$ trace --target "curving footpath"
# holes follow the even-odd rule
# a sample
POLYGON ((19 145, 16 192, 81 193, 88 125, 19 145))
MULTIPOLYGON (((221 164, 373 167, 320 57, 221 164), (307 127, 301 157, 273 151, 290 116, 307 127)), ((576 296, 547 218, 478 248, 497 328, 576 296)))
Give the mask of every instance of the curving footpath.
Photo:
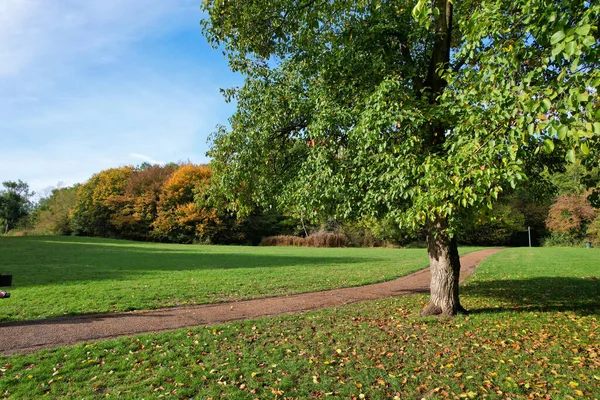
MULTIPOLYGON (((153 310, 103 314, 95 314, 72 317, 64 317, 0 325, 0 355, 6 355, 30 353, 45 348, 50 348, 145 333, 152 333, 189 327, 216 324, 239 320, 288 314, 370 300, 427 292, 429 288, 430 274, 428 268, 394 280, 376 284, 262 299, 153 310)), ((495 248, 473 252, 461 257, 461 283, 473 273, 478 265, 483 259, 503 249, 495 248)))

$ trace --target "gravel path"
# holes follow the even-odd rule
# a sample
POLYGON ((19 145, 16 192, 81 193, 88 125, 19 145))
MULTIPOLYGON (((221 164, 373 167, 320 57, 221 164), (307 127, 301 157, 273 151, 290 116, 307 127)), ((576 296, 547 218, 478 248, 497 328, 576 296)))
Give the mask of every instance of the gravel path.
MULTIPOLYGON (((0 355, 6 355, 30 353, 45 348, 50 348, 137 334, 157 332, 188 327, 223 323, 232 321, 294 313, 358 302, 425 292, 429 290, 430 273, 428 268, 407 276, 386 282, 370 285, 270 298, 165 309, 56 318, 0 325, 0 355)), ((502 250, 496 248, 473 252, 461 257, 461 282, 473 273, 477 265, 488 256, 502 250)))

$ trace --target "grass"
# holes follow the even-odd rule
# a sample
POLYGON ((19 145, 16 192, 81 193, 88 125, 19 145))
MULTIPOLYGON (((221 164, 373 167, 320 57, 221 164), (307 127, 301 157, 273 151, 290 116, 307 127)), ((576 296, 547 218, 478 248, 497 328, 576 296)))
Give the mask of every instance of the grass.
POLYGON ((0 322, 20 321, 66 315, 146 309, 247 299, 362 285, 392 279, 426 267, 427 259, 425 250, 369 249, 327 249, 182 245, 156 244, 103 239, 64 237, 0 237, 0 274, 13 274, 12 298, 0 303, 0 322))
POLYGON ((266 398, 364 398, 368 399, 506 398, 598 399, 600 394, 600 279, 600 251, 580 249, 522 249, 505 250, 489 258, 463 289, 462 301, 473 313, 448 320, 416 317, 428 298, 420 295, 352 305, 302 314, 140 336, 39 352, 31 355, 0 358, 0 393, 7 398, 97 398, 101 397, 142 398, 225 398, 229 399, 266 398))

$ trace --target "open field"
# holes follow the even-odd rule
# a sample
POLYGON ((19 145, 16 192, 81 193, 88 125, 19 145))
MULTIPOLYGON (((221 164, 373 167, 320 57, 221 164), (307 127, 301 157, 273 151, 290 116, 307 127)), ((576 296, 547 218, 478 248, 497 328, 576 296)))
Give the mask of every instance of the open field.
MULTIPOLYGON (((392 279, 426 267, 428 263, 425 249, 322 249, 306 248, 176 245, 71 237, 0 237, 0 274, 14 274, 11 300, 0 302, 0 322, 19 321, 65 315, 146 309, 274 296, 367 284, 392 279)), ((476 248, 469 248, 462 252, 472 251, 476 248)))
POLYGON ((381 398, 546 398, 600 398, 600 278, 600 251, 580 249, 507 249, 486 260, 463 290, 463 304, 473 312, 447 321, 415 316, 428 299, 421 295, 353 305, 296 315, 227 324, 83 345, 0 359, 0 393, 9 398, 38 397, 84 398, 120 395, 124 398, 157 397, 161 395, 177 398, 318 398, 333 397, 374 399, 381 398))

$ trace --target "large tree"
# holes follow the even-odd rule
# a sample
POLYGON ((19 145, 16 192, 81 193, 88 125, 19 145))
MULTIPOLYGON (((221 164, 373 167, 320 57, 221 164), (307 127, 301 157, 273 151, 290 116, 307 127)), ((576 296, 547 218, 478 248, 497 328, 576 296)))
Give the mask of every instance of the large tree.
POLYGON ((539 152, 564 152, 568 159, 596 153, 600 131, 598 91, 600 84, 599 18, 600 3, 580 0, 438 0, 426 1, 372 0, 204 0, 203 7, 209 16, 203 23, 208 42, 225 53, 233 70, 246 75, 244 86, 223 91, 238 104, 229 125, 214 133, 211 153, 216 179, 243 212, 255 204, 279 206, 309 219, 325 214, 347 219, 368 216, 392 218, 402 227, 426 228, 432 276, 430 303, 422 313, 452 315, 463 310, 458 297, 460 262, 454 234, 461 221, 489 206, 505 188, 527 180, 527 163, 539 152))

